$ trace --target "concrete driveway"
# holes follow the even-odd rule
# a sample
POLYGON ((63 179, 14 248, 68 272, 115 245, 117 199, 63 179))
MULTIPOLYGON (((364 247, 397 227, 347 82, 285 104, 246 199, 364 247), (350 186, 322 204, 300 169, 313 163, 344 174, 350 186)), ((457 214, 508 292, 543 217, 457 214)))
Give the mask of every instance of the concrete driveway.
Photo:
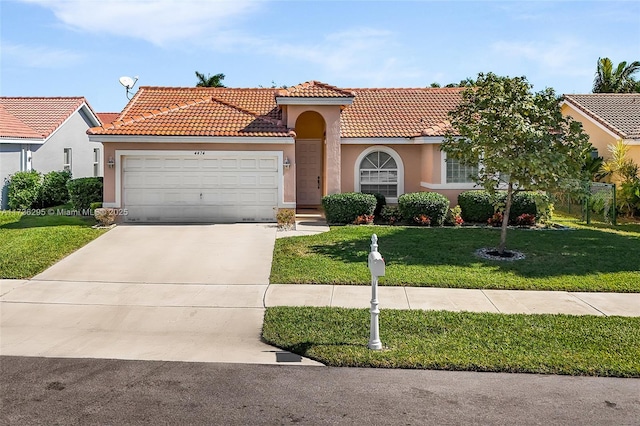
POLYGON ((1 318, 0 355, 217 362, 318 364, 261 343, 260 336, 264 311, 263 298, 268 285, 276 230, 275 226, 262 224, 210 225, 132 225, 118 226, 30 280, 0 282, 1 318))

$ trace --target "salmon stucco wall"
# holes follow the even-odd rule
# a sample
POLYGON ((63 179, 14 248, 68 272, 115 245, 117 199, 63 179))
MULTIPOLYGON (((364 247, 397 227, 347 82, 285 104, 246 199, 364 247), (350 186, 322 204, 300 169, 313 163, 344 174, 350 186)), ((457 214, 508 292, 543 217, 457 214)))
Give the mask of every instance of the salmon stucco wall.
MULTIPOLYGON (((404 193, 415 192, 421 191, 420 184, 422 169, 422 159, 420 153, 422 145, 380 145, 394 150, 400 157, 403 163, 404 169, 404 193)), ((342 179, 341 192, 353 192, 355 189, 355 170, 360 167, 356 162, 359 155, 365 150, 376 145, 342 144, 342 179)))
POLYGON ((441 184, 441 158, 442 154, 440 150, 440 145, 430 144, 422 146, 422 165, 421 181, 433 184, 441 184))
MULTIPOLYGON (((138 142, 126 143, 103 143, 104 149, 104 186, 103 201, 106 203, 114 203, 116 199, 115 176, 116 168, 108 168, 106 165, 109 159, 113 158, 117 161, 115 153, 116 150, 137 150, 160 151, 183 151, 187 152, 198 151, 266 151, 283 152, 283 158, 288 157, 291 163, 295 162, 295 144, 260 144, 226 143, 215 144, 207 143, 142 143, 138 142)), ((295 202, 295 174, 293 169, 285 169, 283 178, 284 182, 283 194, 284 202, 295 202)))
POLYGON ((325 163, 323 188, 326 194, 333 194, 341 192, 341 171, 340 126, 340 107, 336 105, 286 105, 286 114, 287 126, 290 128, 295 128, 298 117, 305 112, 312 111, 319 113, 325 121, 325 145, 324 149, 325 163))

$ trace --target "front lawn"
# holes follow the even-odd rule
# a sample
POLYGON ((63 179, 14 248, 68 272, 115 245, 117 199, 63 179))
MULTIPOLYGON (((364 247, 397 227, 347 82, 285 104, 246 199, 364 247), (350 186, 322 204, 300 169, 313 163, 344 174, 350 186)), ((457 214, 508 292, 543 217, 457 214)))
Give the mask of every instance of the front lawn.
POLYGON ((266 310, 262 336, 269 343, 300 355, 312 358, 332 366, 459 370, 625 377, 640 377, 640 318, 555 315, 503 315, 505 314, 383 309, 380 315, 380 338, 385 347, 381 352, 367 349, 369 334, 369 311, 365 309, 298 307, 273 307, 266 310))
POLYGON ((379 238, 379 249, 387 264, 386 276, 380 279, 380 285, 397 285, 468 288, 627 292, 640 292, 640 230, 637 226, 619 227, 582 227, 569 230, 543 230, 509 229, 506 248, 523 252, 527 259, 511 262, 487 260, 476 257, 474 253, 478 248, 498 246, 499 228, 433 228, 373 226, 342 226, 323 234, 277 239, 275 248, 271 277, 271 283, 367 284, 371 284, 367 263, 371 235, 375 233, 379 238))
POLYGON ((33 277, 66 256, 104 233, 105 230, 94 229, 90 228, 96 221, 92 218, 85 218, 73 216, 51 215, 41 216, 27 215, 17 212, 1 211, 0 216, 0 278, 11 279, 20 279, 33 277))

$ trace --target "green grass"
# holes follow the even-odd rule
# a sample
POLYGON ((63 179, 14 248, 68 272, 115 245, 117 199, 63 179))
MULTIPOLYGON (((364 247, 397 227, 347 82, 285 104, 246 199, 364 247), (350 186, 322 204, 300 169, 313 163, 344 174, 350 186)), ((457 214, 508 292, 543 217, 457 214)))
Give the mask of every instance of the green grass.
POLYGON ((19 212, 1 211, 0 216, 0 278, 11 279, 20 279, 32 277, 102 234, 107 231, 90 228, 96 221, 92 218, 51 215, 42 216, 24 215, 19 212))
POLYGON ((467 288, 626 292, 640 292, 640 225, 630 224, 616 227, 607 226, 595 227, 577 225, 571 230, 543 230, 509 229, 506 248, 524 252, 526 259, 513 262, 504 262, 480 259, 473 254, 478 248, 498 246, 499 228, 437 228, 366 226, 352 226, 334 227, 329 232, 315 235, 277 239, 270 280, 274 283, 370 284, 367 262, 371 236, 374 232, 379 238, 379 250, 386 260, 386 276, 380 279, 380 285, 396 285, 467 288))
POLYGON ((384 309, 380 315, 380 336, 385 348, 381 352, 367 349, 369 334, 369 311, 365 309, 296 307, 274 307, 266 309, 263 336, 268 343, 333 366, 459 370, 625 377, 640 377, 640 318, 554 315, 506 315, 502 314, 434 311, 411 311, 384 309))

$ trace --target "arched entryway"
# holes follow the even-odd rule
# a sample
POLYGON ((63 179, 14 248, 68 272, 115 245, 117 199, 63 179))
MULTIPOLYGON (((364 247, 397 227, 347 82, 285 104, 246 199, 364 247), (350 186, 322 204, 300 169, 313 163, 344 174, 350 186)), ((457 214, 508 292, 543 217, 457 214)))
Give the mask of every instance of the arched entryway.
POLYGON ((325 120, 320 114, 314 111, 306 111, 297 118, 295 127, 296 137, 295 160, 296 180, 296 201, 297 207, 315 207, 320 205, 322 196, 324 192, 324 171, 323 156, 325 132, 325 120))

